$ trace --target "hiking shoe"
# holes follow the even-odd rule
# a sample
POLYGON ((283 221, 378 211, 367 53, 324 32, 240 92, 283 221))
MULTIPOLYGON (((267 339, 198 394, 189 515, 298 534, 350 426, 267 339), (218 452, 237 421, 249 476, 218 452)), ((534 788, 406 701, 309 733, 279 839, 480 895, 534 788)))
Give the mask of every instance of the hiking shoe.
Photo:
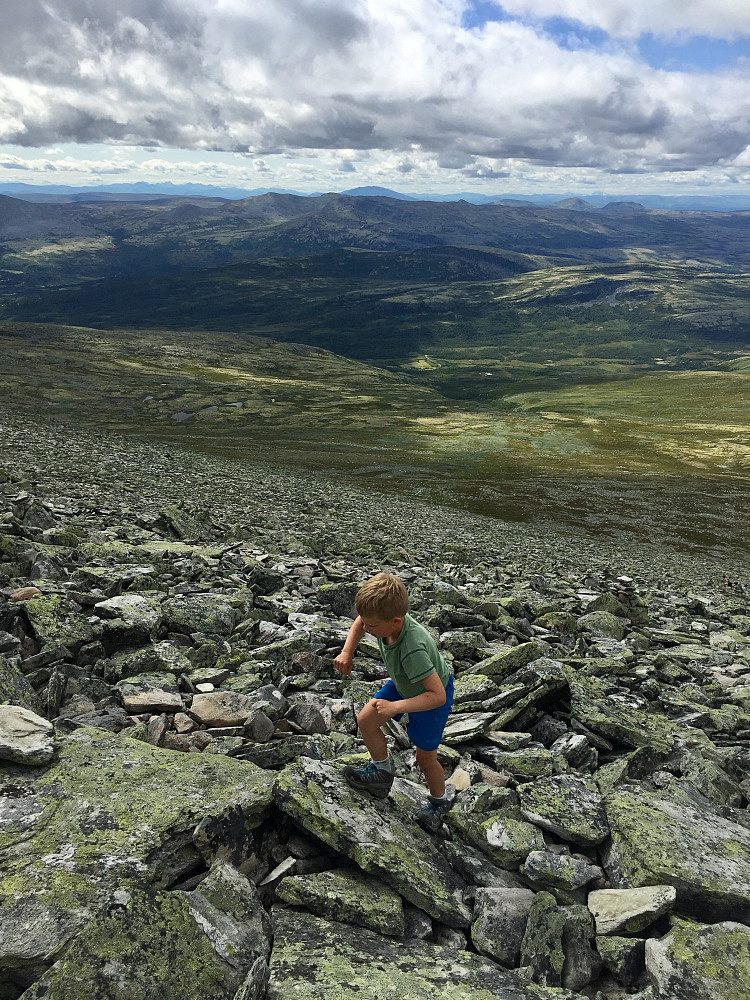
POLYGON ((417 822, 422 828, 431 833, 437 833, 443 824, 444 817, 451 808, 455 800, 455 796, 456 792, 454 786, 450 784, 446 786, 446 800, 443 802, 435 803, 430 800, 422 808, 416 816, 417 822))
POLYGON ((388 795, 394 780, 395 772, 379 768, 375 763, 371 762, 362 767, 348 765, 342 769, 343 775, 350 784, 357 789, 367 791, 376 798, 385 799, 388 795))

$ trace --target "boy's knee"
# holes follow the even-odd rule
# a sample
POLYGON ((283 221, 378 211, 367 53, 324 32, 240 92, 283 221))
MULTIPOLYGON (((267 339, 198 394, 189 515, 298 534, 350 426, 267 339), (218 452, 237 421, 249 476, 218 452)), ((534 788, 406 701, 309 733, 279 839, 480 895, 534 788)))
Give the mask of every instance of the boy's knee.
POLYGON ((380 724, 377 720, 377 713, 371 703, 367 703, 360 711, 357 716, 357 723, 360 729, 374 726, 379 729, 380 724))

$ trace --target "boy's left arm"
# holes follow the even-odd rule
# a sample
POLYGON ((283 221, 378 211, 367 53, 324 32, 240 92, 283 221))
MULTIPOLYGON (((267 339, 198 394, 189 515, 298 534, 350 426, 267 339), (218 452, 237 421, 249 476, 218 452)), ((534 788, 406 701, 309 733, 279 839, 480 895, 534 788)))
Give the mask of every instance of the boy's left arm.
POLYGON ((390 702, 383 699, 375 699, 375 706, 379 718, 386 720, 402 713, 427 711, 442 706, 446 700, 446 692, 442 682, 437 672, 433 672, 421 681, 425 689, 423 693, 408 699, 390 702))

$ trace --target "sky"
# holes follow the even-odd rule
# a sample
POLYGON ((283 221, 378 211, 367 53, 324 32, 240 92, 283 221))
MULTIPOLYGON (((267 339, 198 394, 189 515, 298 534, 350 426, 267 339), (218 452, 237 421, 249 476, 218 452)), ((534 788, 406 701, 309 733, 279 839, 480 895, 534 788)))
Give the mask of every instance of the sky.
POLYGON ((35 0, 0 0, 0 181, 84 186, 141 181, 287 189, 310 193, 376 185, 410 193, 560 193, 750 194, 750 2, 746 0, 401 0, 35 0))

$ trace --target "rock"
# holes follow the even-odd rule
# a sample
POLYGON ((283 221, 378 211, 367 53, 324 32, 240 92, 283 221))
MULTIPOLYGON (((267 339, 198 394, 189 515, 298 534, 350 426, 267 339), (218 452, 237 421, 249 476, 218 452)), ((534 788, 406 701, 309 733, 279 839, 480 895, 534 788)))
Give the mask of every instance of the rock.
POLYGON ((13 705, 21 707, 38 714, 40 708, 39 701, 35 692, 29 681, 19 668, 0 655, 0 705, 13 705))
POLYGON ((615 936, 597 937, 596 948, 606 967, 618 982, 625 986, 633 986, 641 977, 645 970, 645 941, 641 939, 615 936))
POLYGON ((228 862, 219 859, 213 864, 207 877, 203 879, 193 892, 180 892, 197 924, 205 933, 224 966, 224 986, 229 997, 234 998, 234 994, 247 979, 248 968, 252 970, 254 979, 264 986, 267 979, 267 965, 271 944, 271 921, 263 906, 256 886, 242 875, 228 862))
POLYGON ((55 751, 55 742, 54 729, 51 723, 25 708, 13 705, 0 705, 0 759, 22 764, 40 765, 51 761, 55 751))
POLYGON ((245 722, 252 714, 258 698, 233 692, 214 691, 209 693, 194 695, 188 714, 197 722, 209 728, 217 728, 239 726, 243 726, 245 722))
POLYGON ((594 846, 602 842, 610 833, 601 795, 595 781, 576 775, 564 774, 545 777, 521 785, 518 791, 521 813, 528 821, 544 828, 565 840, 584 846, 594 846))
POLYGON ((520 962, 525 975, 535 983, 545 986, 560 986, 565 959, 562 942, 566 919, 564 910, 558 906, 553 896, 546 892, 538 892, 535 897, 529 912, 526 929, 522 942, 520 962))
MULTIPOLYGON (((460 928, 469 927, 471 915, 461 898, 466 884, 435 851, 431 837, 414 824, 404 821, 389 800, 379 801, 351 789, 336 767, 324 762, 303 758, 280 773, 274 786, 274 796, 280 808, 298 824, 329 846, 352 859, 365 872, 375 874, 407 899, 447 925, 460 928)), ((417 811, 407 783, 396 777, 390 799, 401 796, 403 804, 409 811, 417 811)))
POLYGON ((272 914, 274 921, 274 941, 270 963, 270 977, 266 1000, 287 1000, 295 996, 304 996, 306 1000, 328 1000, 340 992, 343 983, 350 995, 391 1000, 412 997, 417 1000, 439 997, 448 1000, 466 1000, 470 997, 506 1000, 577 1000, 568 991, 541 990, 493 962, 473 954, 423 942, 396 941, 365 929, 327 921, 306 914, 275 909, 272 914))
POLYGON ((486 888, 477 890, 471 934, 472 940, 478 951, 510 967, 517 966, 528 917, 534 898, 534 892, 528 889, 486 888))
POLYGON ((56 959, 63 945, 90 920, 116 888, 167 887, 205 863, 211 864, 220 855, 240 867, 253 857, 253 830, 264 820, 272 802, 267 774, 250 764, 217 755, 177 754, 134 740, 91 729, 81 729, 60 743, 57 760, 40 773, 16 771, 13 785, 0 788, 0 950, 0 978, 9 967, 34 977, 48 961, 56 959), (35 934, 29 937, 28 926, 34 926, 35 934))
POLYGON ((580 617, 577 622, 577 631, 586 633, 598 637, 622 640, 625 635, 625 630, 620 620, 608 611, 594 611, 580 617))
POLYGON ((105 677, 112 683, 138 674, 162 672, 178 675, 189 673, 192 669, 190 661, 177 645, 166 640, 138 649, 117 651, 110 657, 105 677))
POLYGON ((596 922, 596 934, 601 935, 615 935, 621 933, 636 933, 648 927, 658 918, 673 909, 677 896, 674 886, 649 886, 640 888, 595 890, 590 893, 587 902, 589 909, 596 922))
POLYGON ((677 891, 676 911, 681 914, 712 919, 732 918, 750 921, 750 828, 725 817, 720 812, 698 806, 677 790, 653 791, 642 785, 619 786, 605 797, 605 807, 613 839, 605 860, 605 868, 614 888, 625 888, 650 885, 673 885, 677 891))
POLYGON ((601 868, 579 858, 566 854, 559 854, 548 851, 530 851, 521 869, 524 878, 529 880, 536 886, 547 889, 562 889, 572 892, 583 887, 593 880, 603 879, 603 872, 601 868))
POLYGON ((522 667, 545 655, 545 646, 533 641, 520 644, 496 653, 482 660, 470 668, 471 672, 481 674, 490 678, 495 681, 502 680, 510 676, 522 667))
POLYGON ((223 898, 213 895, 210 907, 198 894, 158 893, 120 889, 113 894, 102 913, 84 927, 62 956, 24 995, 29 1000, 40 1000, 53 996, 112 997, 121 995, 124 984, 131 1000, 147 1000, 154 996, 178 996, 183 1000, 232 1000, 245 979, 255 949, 248 943, 245 919, 249 908, 234 895, 223 898))
POLYGON ((163 602, 160 607, 164 624, 169 630, 190 634, 202 632, 226 636, 230 635, 235 625, 236 613, 233 604, 226 598, 216 595, 175 596, 163 602))
POLYGON ((41 594, 41 592, 38 588, 31 586, 18 588, 11 593, 10 598, 11 602, 19 603, 27 601, 36 596, 41 594))
POLYGON ((680 728, 651 709, 648 701, 620 689, 612 690, 611 686, 594 677, 587 677, 568 669, 571 698, 571 712, 575 719, 594 732, 632 747, 648 746, 660 750, 671 750, 675 739, 681 732, 680 728))
POLYGON ((183 710, 183 702, 176 683, 168 674, 143 674, 118 682, 115 688, 126 711, 132 714, 144 713, 155 714, 163 712, 173 713, 183 710))
POLYGON ((668 997, 675 1000, 745 1000, 750 982, 750 928, 744 924, 728 921, 710 925, 695 924, 681 921, 661 940, 647 940, 645 952, 646 967, 655 987, 657 997, 668 997))
POLYGON ((514 815, 512 809, 495 807, 508 802, 509 796, 504 789, 493 789, 488 785, 480 783, 464 791, 446 817, 446 823, 454 834, 479 850, 502 868, 516 871, 531 851, 544 849, 544 841, 540 830, 531 824, 523 821, 518 814, 514 815))
POLYGON ((397 892, 383 885, 380 880, 366 877, 352 869, 340 869, 304 876, 293 876, 283 879, 276 893, 278 898, 293 905, 303 906, 316 915, 325 918, 368 928, 381 934, 400 937, 405 935, 404 911, 401 898, 397 892))
POLYGON ((94 625, 83 616, 75 603, 56 594, 32 596, 23 606, 23 612, 26 616, 36 639, 43 646, 56 642, 63 644, 75 654, 81 647, 98 639, 101 634, 101 626, 94 625))
POLYGON ((602 963, 598 953, 593 950, 590 943, 594 936, 594 927, 590 914, 584 905, 573 905, 564 907, 566 919, 562 937, 564 957, 562 976, 562 983, 564 987, 578 993, 597 978, 601 969, 602 963))

